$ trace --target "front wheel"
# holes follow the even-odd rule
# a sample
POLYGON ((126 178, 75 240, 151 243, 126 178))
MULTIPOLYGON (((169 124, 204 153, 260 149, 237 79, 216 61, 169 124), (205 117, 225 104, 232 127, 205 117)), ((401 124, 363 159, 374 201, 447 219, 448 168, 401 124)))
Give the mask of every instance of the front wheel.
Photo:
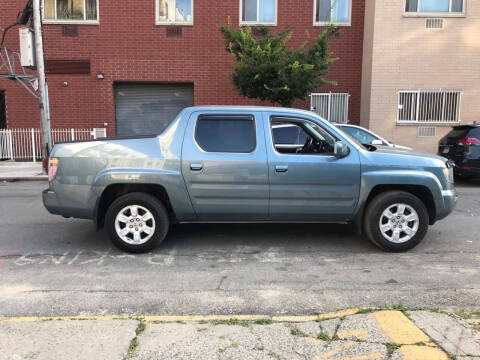
POLYGON ((429 217, 428 212, 423 202, 413 194, 401 191, 390 191, 377 195, 368 205, 365 213, 364 226, 366 235, 369 240, 378 247, 386 251, 400 252, 410 250, 422 241, 428 229, 429 221, 429 217))
POLYGON ((169 225, 169 219, 167 211, 164 206, 157 198, 145 193, 129 193, 118 198, 111 204, 107 211, 105 220, 108 233, 114 245, 127 252, 138 253, 148 252, 164 239, 168 231, 169 225))

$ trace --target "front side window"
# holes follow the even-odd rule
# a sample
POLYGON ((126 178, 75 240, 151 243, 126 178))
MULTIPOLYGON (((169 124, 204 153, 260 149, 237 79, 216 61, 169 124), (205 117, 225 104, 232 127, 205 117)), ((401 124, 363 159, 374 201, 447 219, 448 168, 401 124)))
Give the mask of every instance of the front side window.
POLYGON ((405 13, 441 13, 464 14, 464 0, 406 0, 405 13))
POLYGON ((193 0, 156 0, 157 13, 156 16, 156 24, 193 24, 193 0))
POLYGON ((276 5, 277 0, 240 0, 241 8, 241 23, 248 24, 276 24, 276 5))
POLYGON ((461 96, 462 92, 457 90, 416 90, 414 91, 400 91, 398 94, 398 122, 438 123, 456 123, 460 121, 460 114, 461 96))
POLYGON ((329 155, 333 154, 334 150, 335 138, 318 125, 310 121, 302 119, 294 119, 275 117, 270 121, 273 142, 273 146, 278 153, 285 154, 305 154, 316 155, 318 154, 329 155))
POLYGON ((48 21, 71 22, 98 22, 98 0, 45 0, 44 7, 44 20, 48 21))
POLYGON ((195 140, 202 150, 209 152, 236 153, 249 153, 254 151, 256 144, 255 122, 253 116, 213 116, 203 115, 198 118, 195 133, 195 140))
POLYGON ((327 24, 332 23, 342 25, 350 25, 351 5, 351 0, 315 0, 315 7, 314 11, 315 17, 315 24, 327 24))

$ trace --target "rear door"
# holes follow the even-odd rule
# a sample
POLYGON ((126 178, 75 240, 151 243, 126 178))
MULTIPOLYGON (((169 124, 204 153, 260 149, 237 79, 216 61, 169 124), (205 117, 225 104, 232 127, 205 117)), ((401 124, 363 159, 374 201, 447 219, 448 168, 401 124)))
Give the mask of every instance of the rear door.
POLYGON ((182 151, 182 171, 194 209, 199 220, 210 221, 239 221, 266 220, 268 216, 268 171, 263 128, 261 114, 256 112, 234 113, 212 112, 197 112, 192 114, 186 130, 182 151))

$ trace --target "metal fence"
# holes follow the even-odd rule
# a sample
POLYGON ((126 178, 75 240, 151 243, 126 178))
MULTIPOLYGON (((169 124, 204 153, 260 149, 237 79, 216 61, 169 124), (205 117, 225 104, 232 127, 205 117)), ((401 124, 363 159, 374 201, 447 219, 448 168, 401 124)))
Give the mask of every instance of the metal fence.
POLYGON ((311 93, 311 111, 315 112, 325 119, 332 122, 341 123, 348 123, 348 115, 349 99, 350 95, 347 93, 328 93, 311 93))
MULTIPOLYGON (((35 162, 41 158, 41 130, 37 128, 16 128, 12 129, 0 129, 0 160, 10 159, 11 160, 31 160, 35 162)), ((69 141, 88 140, 106 137, 106 128, 82 129, 51 129, 52 143, 69 141)))
POLYGON ((461 98, 462 92, 457 90, 417 90, 413 91, 398 91, 398 123, 430 123, 434 124, 443 123, 456 123, 460 121, 460 116, 461 98))

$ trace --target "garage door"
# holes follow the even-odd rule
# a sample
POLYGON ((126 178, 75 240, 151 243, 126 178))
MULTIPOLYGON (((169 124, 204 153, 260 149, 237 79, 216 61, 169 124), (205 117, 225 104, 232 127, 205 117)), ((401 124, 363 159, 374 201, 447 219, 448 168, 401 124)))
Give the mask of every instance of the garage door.
POLYGON ((115 88, 116 122, 116 136, 146 135, 158 134, 162 132, 182 109, 193 105, 193 84, 150 84, 128 83, 116 83, 115 88))

